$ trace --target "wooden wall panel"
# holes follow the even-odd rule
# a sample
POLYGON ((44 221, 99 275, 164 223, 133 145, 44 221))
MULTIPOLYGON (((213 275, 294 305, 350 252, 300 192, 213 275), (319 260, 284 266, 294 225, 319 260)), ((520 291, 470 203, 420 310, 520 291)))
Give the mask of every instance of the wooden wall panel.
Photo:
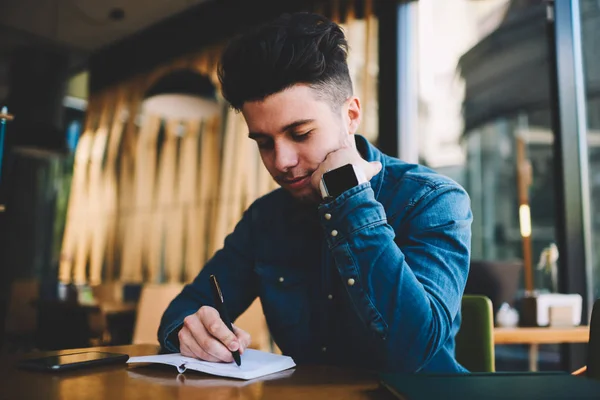
POLYGON ((134 190, 130 221, 124 241, 123 260, 121 264, 121 279, 126 282, 143 282, 143 264, 148 265, 148 270, 157 270, 158 261, 157 250, 149 245, 148 234, 152 232, 152 217, 151 212, 153 208, 156 167, 156 147, 161 121, 157 116, 148 115, 143 119, 136 145, 135 158, 135 169, 133 182, 134 190))

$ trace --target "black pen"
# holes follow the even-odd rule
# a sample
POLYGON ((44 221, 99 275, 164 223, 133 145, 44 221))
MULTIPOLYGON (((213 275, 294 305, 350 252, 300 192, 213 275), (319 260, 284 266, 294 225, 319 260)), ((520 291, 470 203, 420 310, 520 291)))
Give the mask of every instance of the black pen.
MULTIPOLYGON (((213 293, 215 306, 221 318, 229 330, 235 334, 229 317, 224 303, 224 299, 219 285, 215 276, 210 274, 210 280, 213 293)), ((239 350, 231 351, 233 357, 237 365, 241 367, 241 360, 239 350)))

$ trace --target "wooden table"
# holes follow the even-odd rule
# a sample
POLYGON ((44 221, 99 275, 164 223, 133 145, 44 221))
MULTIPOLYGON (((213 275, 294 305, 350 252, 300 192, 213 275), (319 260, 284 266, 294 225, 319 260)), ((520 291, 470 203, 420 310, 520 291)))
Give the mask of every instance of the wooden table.
MULTIPOLYGON (((50 399, 84 399, 88 400, 101 399, 185 399, 207 398, 220 400, 231 399, 306 399, 314 400, 323 399, 331 400, 342 399, 374 399, 391 400, 396 399, 388 391, 381 387, 375 375, 368 372, 331 367, 315 366, 302 366, 251 382, 213 377, 191 371, 180 376, 174 367, 157 365, 125 365, 103 366, 61 373, 49 373, 25 371, 14 367, 19 358, 14 356, 9 357, 3 356, 0 360, 0 399, 50 399)), ((152 345, 134 345, 132 346, 98 347, 84 350, 119 352, 134 356, 153 354, 157 353, 157 347, 152 345)), ((40 353, 27 357, 79 352, 82 349, 40 353)))
POLYGON ((537 371, 537 363, 540 344, 580 343, 587 343, 589 339, 589 326, 579 326, 575 327, 528 327, 506 328, 494 328, 494 344, 525 344, 529 345, 529 369, 532 371, 537 371))

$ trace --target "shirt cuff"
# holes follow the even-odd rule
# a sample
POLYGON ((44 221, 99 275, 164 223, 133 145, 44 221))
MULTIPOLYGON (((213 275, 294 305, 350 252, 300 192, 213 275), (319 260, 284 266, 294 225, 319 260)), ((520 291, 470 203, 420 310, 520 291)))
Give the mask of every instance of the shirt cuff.
POLYGON ((186 313, 179 318, 172 322, 164 331, 164 342, 160 344, 164 349, 170 352, 180 352, 180 346, 178 336, 179 331, 183 326, 183 322, 184 318, 194 313, 186 313))
POLYGON ((367 182, 349 189, 343 193, 334 200, 320 205, 318 210, 321 223, 325 231, 329 247, 332 248, 348 239, 352 234, 362 229, 375 225, 383 224, 387 222, 385 211, 382 205, 375 199, 375 195, 369 182, 367 182))

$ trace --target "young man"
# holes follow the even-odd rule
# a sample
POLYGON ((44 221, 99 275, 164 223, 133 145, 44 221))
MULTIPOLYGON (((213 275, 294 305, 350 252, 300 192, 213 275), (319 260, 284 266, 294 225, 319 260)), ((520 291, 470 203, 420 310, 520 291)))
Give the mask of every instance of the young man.
POLYGON ((249 137, 257 142, 264 166, 282 187, 254 202, 220 249, 191 284, 187 285, 165 311, 159 331, 159 342, 167 350, 210 361, 232 362, 232 351, 243 351, 250 343, 250 336, 239 328, 229 331, 214 308, 208 277, 213 274, 219 279, 231 319, 237 318, 259 295, 271 334, 284 354, 292 356, 297 363, 326 363, 385 371, 466 372, 454 359, 454 337, 460 325, 460 305, 469 267, 471 213, 468 195, 457 183, 428 169, 384 155, 355 132, 361 120, 361 103, 353 93, 346 62, 347 44, 341 27, 318 15, 301 13, 282 17, 232 42, 223 54, 219 71, 223 93, 234 109, 241 111, 249 128, 249 137))

